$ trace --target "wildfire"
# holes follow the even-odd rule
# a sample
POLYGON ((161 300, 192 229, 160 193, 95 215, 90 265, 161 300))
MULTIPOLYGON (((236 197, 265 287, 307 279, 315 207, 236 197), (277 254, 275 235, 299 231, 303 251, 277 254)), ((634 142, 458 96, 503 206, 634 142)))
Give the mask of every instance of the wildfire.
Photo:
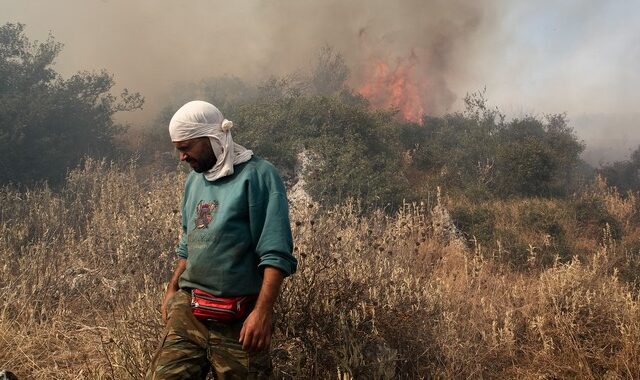
POLYGON ((424 77, 420 76, 416 71, 418 64, 418 58, 413 54, 407 59, 399 59, 393 69, 383 59, 376 59, 372 65, 365 69, 365 83, 357 91, 369 100, 375 108, 393 108, 398 109, 401 115, 408 121, 420 123, 424 112, 423 101, 422 97, 427 84, 424 77))

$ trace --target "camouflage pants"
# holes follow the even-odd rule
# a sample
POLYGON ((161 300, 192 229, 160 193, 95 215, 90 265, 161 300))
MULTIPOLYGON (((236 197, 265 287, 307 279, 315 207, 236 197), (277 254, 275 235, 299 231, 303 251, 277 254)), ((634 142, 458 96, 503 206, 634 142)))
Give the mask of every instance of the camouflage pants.
POLYGON ((153 358, 146 376, 146 380, 189 379, 205 379, 212 369, 217 380, 237 379, 265 379, 269 377, 271 367, 269 352, 251 353, 244 352, 238 340, 240 331, 242 327, 242 321, 230 324, 226 324, 211 322, 202 323, 191 314, 190 293, 180 289, 169 301, 167 307, 168 321, 160 347, 153 358))

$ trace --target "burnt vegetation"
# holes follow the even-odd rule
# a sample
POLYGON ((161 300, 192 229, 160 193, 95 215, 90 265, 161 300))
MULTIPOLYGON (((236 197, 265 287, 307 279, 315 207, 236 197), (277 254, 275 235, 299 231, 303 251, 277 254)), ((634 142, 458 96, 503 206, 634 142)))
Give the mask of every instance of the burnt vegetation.
POLYGON ((329 48, 323 48, 311 70, 254 85, 229 75, 176 86, 173 99, 147 132, 136 137, 112 120, 115 113, 141 108, 142 96, 127 92, 112 97, 113 79, 107 72, 79 73, 65 80, 51 66, 61 47, 53 38, 34 44, 25 37, 23 24, 0 26, 0 146, 5 153, 0 160, 0 347, 0 369, 9 369, 24 378, 141 379, 161 332, 159 305, 175 257, 173 251, 178 238, 179 208, 183 174, 177 170, 166 127, 175 108, 196 97, 217 104, 234 124, 234 139, 274 163, 292 186, 303 177, 310 198, 291 202, 291 220, 300 272, 287 281, 279 303, 273 354, 276 378, 476 378, 640 378, 640 201, 637 196, 640 154, 594 171, 579 158, 584 147, 563 115, 531 116, 508 120, 478 92, 466 96, 466 110, 438 116, 424 115, 420 124, 403 121, 395 110, 372 110, 367 100, 345 85, 350 74, 341 57, 329 48))

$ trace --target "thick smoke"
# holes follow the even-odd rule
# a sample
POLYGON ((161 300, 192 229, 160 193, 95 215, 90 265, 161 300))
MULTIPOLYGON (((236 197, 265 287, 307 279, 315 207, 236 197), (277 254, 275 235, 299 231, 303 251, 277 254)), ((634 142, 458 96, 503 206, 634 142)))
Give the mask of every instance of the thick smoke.
POLYGON ((468 70, 477 44, 482 44, 483 35, 495 21, 495 11, 490 3, 478 4, 474 2, 437 0, 411 0, 394 2, 379 0, 330 1, 312 2, 300 0, 227 2, 193 1, 185 2, 104 0, 100 2, 73 0, 51 2, 30 0, 28 5, 15 3, 6 5, 14 21, 26 22, 28 33, 43 40, 48 30, 66 46, 58 62, 58 69, 66 75, 78 70, 105 68, 114 74, 119 84, 141 92, 147 97, 145 117, 156 112, 174 83, 197 80, 224 74, 236 75, 251 81, 259 81, 267 75, 285 75, 297 70, 308 68, 321 47, 327 44, 343 55, 352 72, 350 84, 358 87, 365 81, 364 72, 374 60, 385 60, 391 67, 411 57, 417 61, 416 70, 425 79, 424 100, 427 112, 440 113, 449 110, 458 95, 458 90, 451 87, 450 82, 460 82, 456 76, 468 70))
MULTIPOLYGON (((30 38, 44 40, 49 31, 65 46, 56 67, 65 77, 79 70, 105 69, 114 74, 117 85, 142 92, 147 100, 144 111, 124 116, 130 122, 144 124, 153 119, 168 99, 174 85, 226 74, 238 76, 249 82, 257 82, 270 75, 284 75, 309 68, 320 48, 327 44, 342 54, 351 70, 350 85, 360 89, 370 78, 371 64, 382 61, 392 69, 409 63, 419 83, 424 111, 433 115, 460 108, 464 94, 486 87, 489 101, 504 110, 525 110, 535 113, 569 112, 569 116, 589 114, 630 114, 635 127, 640 76, 636 66, 640 52, 640 26, 635 19, 640 7, 629 2, 586 2, 577 0, 525 2, 499 0, 477 1, 449 0, 326 0, 322 1, 284 0, 209 1, 127 0, 24 0, 18 1, 0 0, 0 22, 23 22, 30 38)), ((576 131, 581 132, 580 121, 590 118, 574 118, 576 131)), ((624 127, 628 135, 636 135, 634 130, 624 127)), ((623 133, 617 130, 608 130, 608 135, 623 133)), ((588 140, 592 148, 599 140, 588 140)), ((623 157, 601 157, 607 160, 623 157)))
MULTIPOLYGON (((439 113, 449 110, 457 96, 448 82, 456 79, 457 73, 465 71, 472 53, 471 45, 483 39, 483 25, 491 21, 489 16, 495 14, 490 4, 479 5, 474 2, 437 0, 414 0, 394 2, 379 0, 340 1, 334 0, 315 3, 288 1, 265 7, 265 18, 274 21, 271 38, 274 43, 270 50, 277 57, 297 57, 296 66, 303 65, 313 51, 309 50, 326 43, 330 45, 343 54, 352 71, 351 83, 356 87, 362 86, 368 79, 367 74, 371 65, 378 61, 386 62, 392 69, 410 59, 415 63, 415 75, 424 78, 425 87, 421 88, 426 112, 439 113), (286 15, 285 23, 276 22, 286 15)), ((273 60, 276 66, 283 64, 273 60)))

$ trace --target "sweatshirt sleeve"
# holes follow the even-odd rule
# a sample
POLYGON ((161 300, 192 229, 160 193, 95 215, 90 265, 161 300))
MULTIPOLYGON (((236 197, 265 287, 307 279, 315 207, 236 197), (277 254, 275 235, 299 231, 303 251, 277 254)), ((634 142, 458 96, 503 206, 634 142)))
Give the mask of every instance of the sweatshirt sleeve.
POLYGON ((186 217, 184 214, 184 208, 182 214, 182 224, 180 240, 177 246, 176 251, 178 257, 183 259, 187 259, 188 255, 187 242, 187 232, 186 217))
POLYGON ((263 174, 250 195, 249 211, 250 215, 251 230, 255 246, 255 250, 259 258, 258 267, 262 269, 267 266, 278 268, 287 275, 295 273, 297 266, 297 261, 293 255, 293 242, 289 218, 288 205, 285 188, 275 168, 263 174))
POLYGON ((181 209, 181 229, 180 240, 176 248, 176 253, 178 257, 183 259, 187 259, 188 255, 188 248, 187 244, 188 238, 188 216, 185 208, 187 195, 187 185, 185 185, 185 189, 182 202, 181 209))

